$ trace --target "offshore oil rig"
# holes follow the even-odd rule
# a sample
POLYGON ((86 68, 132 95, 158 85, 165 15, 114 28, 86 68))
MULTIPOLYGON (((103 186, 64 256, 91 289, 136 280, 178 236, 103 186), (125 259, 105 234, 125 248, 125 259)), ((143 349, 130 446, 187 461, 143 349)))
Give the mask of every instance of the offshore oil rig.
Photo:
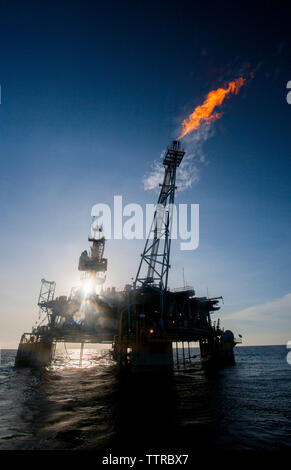
POLYGON ((175 343, 178 363, 178 344, 180 344, 184 355, 184 343, 199 342, 200 350, 200 358, 203 365, 216 367, 234 363, 233 348, 241 339, 235 339, 232 332, 221 328, 218 320, 216 324, 211 322, 211 314, 220 309, 219 302, 222 298, 196 297, 193 287, 186 287, 169 290, 168 285, 170 262, 172 216, 176 186, 176 172, 181 163, 185 153, 179 141, 173 141, 172 145, 168 147, 163 157, 164 177, 149 233, 145 245, 134 282, 126 285, 123 290, 118 291, 114 288, 103 289, 107 268, 107 260, 104 256, 105 240, 102 227, 93 224, 92 232, 89 237, 90 252, 83 251, 79 259, 79 267, 83 287, 73 289, 68 297, 64 296, 55 297, 55 282, 42 280, 38 302, 40 323, 31 332, 22 334, 17 353, 15 363, 20 366, 40 366, 47 365, 53 360, 56 344, 60 342, 79 343, 82 351, 85 343, 112 343, 112 356, 120 369, 135 372, 152 371, 171 372, 174 366, 173 345, 175 343), (96 285, 101 287, 100 293, 96 294, 96 285))

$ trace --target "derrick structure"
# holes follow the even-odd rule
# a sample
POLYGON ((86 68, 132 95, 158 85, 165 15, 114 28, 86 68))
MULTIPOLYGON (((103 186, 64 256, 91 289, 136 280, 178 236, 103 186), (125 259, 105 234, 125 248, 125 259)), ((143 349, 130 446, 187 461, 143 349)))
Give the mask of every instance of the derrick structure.
POLYGON ((166 292, 168 285, 168 276, 170 265, 171 231, 176 184, 176 172, 184 156, 185 152, 178 141, 173 141, 172 145, 168 147, 164 155, 163 162, 165 169, 164 177, 150 230, 147 238, 134 284, 134 288, 151 285, 159 287, 162 292, 166 292))
POLYGON ((82 276, 81 279, 91 279, 95 283, 100 285, 104 283, 106 279, 105 273, 107 270, 107 259, 103 257, 104 253, 105 245, 105 239, 102 227, 96 225, 92 227, 92 231, 89 237, 88 236, 88 241, 92 243, 89 254, 86 250, 81 253, 79 260, 78 270, 82 272, 82 276))
POLYGON ((46 305, 46 304, 54 299, 56 284, 54 281, 48 281, 44 279, 41 279, 41 286, 37 306, 38 304, 39 310, 39 314, 38 318, 40 321, 39 326, 47 319, 49 323, 51 319, 50 316, 50 311, 46 305), (42 313, 46 314, 45 315, 43 319, 41 319, 42 313))

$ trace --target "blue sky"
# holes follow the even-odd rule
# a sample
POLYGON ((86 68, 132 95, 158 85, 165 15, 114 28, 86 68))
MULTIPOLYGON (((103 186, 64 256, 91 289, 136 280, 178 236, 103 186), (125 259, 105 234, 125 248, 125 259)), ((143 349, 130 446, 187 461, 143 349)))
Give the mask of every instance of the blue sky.
MULTIPOLYGON (((210 90, 226 83, 251 66, 254 76, 238 94, 225 102, 223 117, 212 126, 211 135, 203 144, 204 163, 198 161, 199 181, 178 195, 177 202, 200 204, 200 246, 192 253, 179 251, 178 244, 173 243, 171 285, 181 285, 183 266, 187 281, 195 287, 198 295, 223 295, 226 300, 220 315, 224 326, 244 335, 245 344, 283 344, 291 339, 290 231, 291 106, 286 103, 286 84, 291 78, 289 29, 282 10, 261 9, 203 2, 195 4, 183 0, 178 2, 125 2, 53 1, 46 5, 33 1, 0 2, 0 36, 1 42, 0 80, 2 93, 0 109, 1 173, 0 199, 1 203, 1 339, 1 347, 15 347, 22 332, 30 329, 37 317, 36 303, 41 277, 56 280, 58 294, 66 294, 79 280, 77 265, 80 252, 87 247, 91 206, 99 202, 112 204, 114 195, 121 194, 125 202, 154 203, 157 195, 152 191, 144 191, 143 180, 163 150, 177 134, 181 121, 202 101, 210 90)), ((108 284, 122 288, 136 272, 143 241, 109 241, 105 250, 109 261, 108 284)))

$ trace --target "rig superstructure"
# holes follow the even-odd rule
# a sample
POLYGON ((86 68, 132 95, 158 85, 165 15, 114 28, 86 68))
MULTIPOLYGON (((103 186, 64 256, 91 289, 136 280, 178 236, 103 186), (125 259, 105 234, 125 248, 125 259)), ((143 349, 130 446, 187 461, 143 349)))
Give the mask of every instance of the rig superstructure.
POLYGON ((168 277, 170 266, 171 229, 176 186, 176 172, 183 159, 185 153, 178 141, 174 141, 164 154, 163 163, 165 169, 164 177, 150 230, 133 284, 127 284, 121 292, 113 288, 96 294, 95 286, 104 284, 106 278, 107 260, 104 256, 105 238, 101 227, 95 225, 89 239, 91 244, 90 253, 83 251, 80 257, 78 269, 81 273, 81 280, 86 284, 87 288, 72 289, 69 297, 63 296, 55 298, 55 283, 43 280, 38 303, 40 310, 45 316, 46 324, 41 323, 29 333, 23 333, 16 357, 16 365, 44 365, 52 361, 56 342, 72 342, 81 343, 81 351, 85 343, 112 343, 112 355, 120 370, 129 370, 133 372, 154 371, 169 372, 173 370, 173 343, 180 344, 199 341, 201 362, 206 365, 220 366, 234 361, 233 349, 237 341, 232 332, 221 329, 219 323, 212 324, 210 314, 220 309, 219 302, 222 298, 196 297, 193 287, 186 287, 170 290, 168 286, 168 277))

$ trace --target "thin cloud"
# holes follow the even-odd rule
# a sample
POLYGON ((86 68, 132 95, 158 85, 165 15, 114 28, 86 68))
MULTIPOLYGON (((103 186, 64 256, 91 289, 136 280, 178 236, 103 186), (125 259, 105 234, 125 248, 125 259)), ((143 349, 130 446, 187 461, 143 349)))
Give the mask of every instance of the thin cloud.
POLYGON ((278 321, 284 319, 290 319, 290 328, 291 326, 291 293, 289 293, 280 298, 257 305, 249 307, 240 311, 224 316, 224 318, 233 319, 243 321, 258 321, 271 320, 278 321))

